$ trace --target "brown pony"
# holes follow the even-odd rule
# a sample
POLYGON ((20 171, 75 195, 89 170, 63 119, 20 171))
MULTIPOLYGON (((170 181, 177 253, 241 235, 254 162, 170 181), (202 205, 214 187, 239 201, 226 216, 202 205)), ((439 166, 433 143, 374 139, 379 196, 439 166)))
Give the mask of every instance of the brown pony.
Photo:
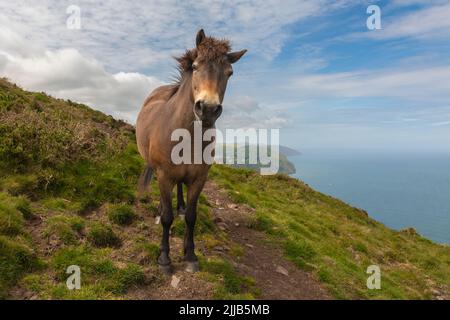
POLYGON ((187 226, 184 241, 184 257, 187 271, 194 272, 198 270, 198 261, 194 251, 194 228, 196 220, 196 211, 198 198, 206 181, 210 165, 203 161, 199 164, 174 164, 171 158, 172 148, 179 142, 170 140, 173 131, 180 128, 187 129, 193 135, 195 121, 202 121, 202 130, 214 128, 215 122, 222 112, 222 104, 228 80, 233 72, 231 65, 240 59, 247 51, 230 52, 230 45, 228 41, 205 36, 204 30, 200 30, 196 37, 196 48, 186 51, 184 55, 177 58, 180 75, 176 83, 159 87, 153 91, 145 101, 138 117, 136 125, 136 133, 139 152, 146 162, 147 166, 140 178, 140 191, 146 189, 155 171, 160 191, 160 211, 163 230, 158 263, 162 271, 166 273, 171 273, 171 261, 169 257, 169 231, 173 221, 172 198, 173 187, 177 184, 177 209, 179 214, 185 214, 185 221, 187 226), (187 207, 185 204, 183 196, 183 184, 187 185, 187 207))

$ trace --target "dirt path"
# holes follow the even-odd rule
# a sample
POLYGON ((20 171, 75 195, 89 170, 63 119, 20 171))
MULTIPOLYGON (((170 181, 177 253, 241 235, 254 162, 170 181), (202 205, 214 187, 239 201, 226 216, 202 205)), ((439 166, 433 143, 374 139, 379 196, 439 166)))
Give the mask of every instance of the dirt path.
POLYGON ((208 182, 203 191, 213 207, 213 212, 215 221, 222 230, 226 230, 231 240, 241 245, 245 248, 245 253, 239 262, 234 262, 237 269, 242 275, 250 276, 255 279, 257 287, 261 289, 261 294, 260 299, 331 299, 331 297, 327 292, 309 273, 300 270, 294 265, 283 257, 280 250, 266 243, 266 236, 260 232, 247 227, 249 221, 253 213, 253 209, 245 205, 239 205, 232 202, 227 195, 212 182, 208 182))

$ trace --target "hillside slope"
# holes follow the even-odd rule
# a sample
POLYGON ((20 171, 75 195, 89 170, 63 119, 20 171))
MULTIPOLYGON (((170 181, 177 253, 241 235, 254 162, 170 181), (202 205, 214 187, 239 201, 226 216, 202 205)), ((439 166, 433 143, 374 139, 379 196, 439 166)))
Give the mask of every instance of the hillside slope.
POLYGON ((137 152, 132 127, 80 104, 51 98, 45 94, 27 92, 4 80, 0 80, 0 298, 49 299, 136 299, 197 298, 201 299, 288 298, 294 299, 361 298, 395 298, 448 299, 450 284, 450 247, 435 244, 410 230, 402 232, 394 231, 371 219, 362 211, 351 207, 340 201, 316 192, 303 183, 283 175, 263 177, 252 171, 215 166, 211 170, 209 182, 200 200, 196 236, 201 272, 192 275, 182 271, 181 248, 185 223, 177 217, 171 233, 172 257, 176 270, 174 277, 168 278, 160 274, 155 263, 161 229, 155 222, 158 204, 158 190, 153 182, 150 194, 141 199, 136 198, 135 186, 143 164, 137 152), (366 286, 366 267, 375 264, 382 269, 382 290, 368 290, 366 286), (81 266, 82 285, 80 290, 68 290, 66 286, 66 268, 71 265, 81 266))

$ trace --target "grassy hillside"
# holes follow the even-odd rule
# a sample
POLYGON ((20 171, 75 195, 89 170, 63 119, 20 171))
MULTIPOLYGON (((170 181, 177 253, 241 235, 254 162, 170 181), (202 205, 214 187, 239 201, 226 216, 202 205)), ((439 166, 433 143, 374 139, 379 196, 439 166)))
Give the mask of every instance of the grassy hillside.
MULTIPOLYGON (((167 279, 159 273, 155 262, 161 228, 153 223, 158 204, 158 191, 153 183, 152 193, 141 199, 136 198, 136 183, 143 166, 135 145, 133 127, 82 105, 52 98, 43 93, 26 92, 5 80, 0 80, 0 298, 83 299, 121 299, 141 297, 166 298, 167 279), (66 267, 77 264, 82 270, 82 289, 71 291, 65 287, 66 267)), ((313 190, 301 182, 283 175, 261 177, 253 171, 214 165, 210 177, 238 203, 244 203, 253 208, 254 214, 249 226, 265 233, 269 244, 279 248, 298 268, 310 271, 318 281, 322 282, 336 298, 448 298, 450 285, 450 247, 435 244, 410 230, 400 232, 394 231, 371 219, 362 211, 313 190), (382 273, 382 290, 366 289, 366 267, 373 264, 379 265, 382 273)), ((203 195, 200 200, 196 237, 201 272, 188 279, 194 289, 188 286, 184 298, 257 298, 259 293, 253 278, 237 272, 235 267, 245 248, 231 241, 226 231, 217 227, 212 214, 213 204, 203 195)), ((171 239, 174 264, 178 265, 185 222, 175 219, 171 239)))
MULTIPOLYGON (((133 127, 80 104, 56 99, 42 93, 27 92, 0 78, 0 298, 87 299, 113 299, 134 297, 133 290, 144 284, 148 292, 157 292, 164 280, 156 266, 161 227, 153 223, 158 204, 158 191, 154 182, 151 194, 142 199, 136 199, 137 180, 143 168, 143 163, 137 151, 133 127), (77 264, 82 269, 82 289, 71 291, 66 288, 66 267, 77 264)), ((210 289, 212 298, 252 298, 254 290, 251 279, 237 275, 229 261, 211 254, 205 259, 200 251, 199 256, 203 272, 194 279, 197 285, 210 289)), ((215 245, 225 243, 232 247, 225 235, 216 229, 210 215, 210 207, 203 196, 200 200, 197 237, 204 252, 215 245)), ((177 244, 173 251, 180 251, 185 222, 177 218, 172 229, 172 238, 177 244)))

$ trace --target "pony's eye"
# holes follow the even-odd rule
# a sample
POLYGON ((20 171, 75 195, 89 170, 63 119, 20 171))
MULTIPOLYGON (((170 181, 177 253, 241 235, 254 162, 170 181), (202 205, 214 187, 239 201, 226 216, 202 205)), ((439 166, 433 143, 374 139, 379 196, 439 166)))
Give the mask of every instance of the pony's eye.
POLYGON ((233 70, 232 69, 227 72, 228 76, 232 76, 233 74, 233 70))
POLYGON ((192 70, 195 71, 198 69, 198 65, 194 63, 193 65, 192 63, 192 70))

